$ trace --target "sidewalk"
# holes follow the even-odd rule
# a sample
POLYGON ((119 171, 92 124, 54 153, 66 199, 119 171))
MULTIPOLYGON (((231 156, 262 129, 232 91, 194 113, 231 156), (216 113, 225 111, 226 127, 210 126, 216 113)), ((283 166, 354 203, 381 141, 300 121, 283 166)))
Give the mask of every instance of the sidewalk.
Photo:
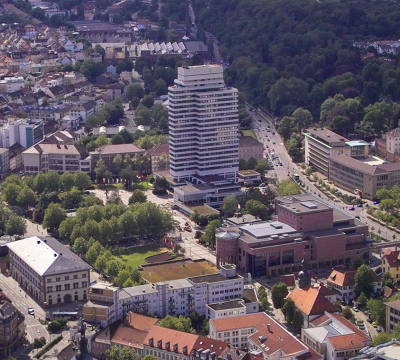
POLYGON ((49 236, 47 230, 43 228, 41 224, 36 224, 32 222, 29 219, 25 219, 25 222, 27 226, 26 230, 25 237, 40 236, 49 236))

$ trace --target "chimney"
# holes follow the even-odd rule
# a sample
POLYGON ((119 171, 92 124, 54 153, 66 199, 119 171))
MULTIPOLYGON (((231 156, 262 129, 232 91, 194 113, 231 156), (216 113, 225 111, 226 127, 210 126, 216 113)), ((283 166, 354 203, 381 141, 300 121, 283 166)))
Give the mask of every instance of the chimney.
POLYGON ((271 324, 267 324, 267 328, 270 333, 271 331, 271 324))

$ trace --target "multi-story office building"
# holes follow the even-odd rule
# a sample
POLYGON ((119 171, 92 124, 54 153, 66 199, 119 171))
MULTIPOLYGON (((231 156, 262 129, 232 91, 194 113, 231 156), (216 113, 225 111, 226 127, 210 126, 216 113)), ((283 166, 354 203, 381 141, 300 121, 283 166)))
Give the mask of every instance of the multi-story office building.
POLYGON ((313 268, 348 264, 355 258, 363 257, 368 258, 370 254, 369 246, 373 246, 368 231, 368 226, 341 209, 311 194, 303 194, 289 197, 279 197, 275 199, 275 213, 277 220, 268 222, 246 223, 245 217, 228 219, 232 226, 228 232, 225 227, 216 231, 216 246, 217 266, 226 263, 236 264, 236 266, 246 273, 250 272, 254 276, 262 276, 268 274, 273 276, 297 272, 305 254, 308 266, 313 268))
POLYGON ((8 148, 12 146, 17 143, 21 144, 25 149, 37 143, 43 139, 44 133, 44 126, 42 120, 23 119, 19 119, 14 121, 10 121, 0 127, 1 145, 4 148, 8 148))
POLYGON ((369 145, 367 142, 359 140, 354 141, 350 141, 342 136, 324 128, 314 128, 312 129, 307 129, 305 133, 305 161, 308 166, 311 166, 324 175, 328 176, 329 172, 329 158, 337 155, 344 154, 357 159, 362 159, 368 157, 369 151, 369 145))
POLYGON ((395 300, 393 301, 387 302, 385 303, 386 307, 386 332, 389 334, 394 332, 394 329, 397 324, 400 323, 400 300, 395 300))
POLYGON ((81 171, 88 173, 91 173, 91 160, 86 148, 74 145, 66 145, 54 144, 40 143, 29 148, 22 153, 25 173, 30 175, 34 175, 41 171, 45 172, 51 170, 59 173, 81 171))
POLYGON ((0 92, 3 93, 9 93, 17 91, 25 87, 24 77, 20 76, 19 77, 15 76, 16 77, 8 77, 3 80, 0 80, 0 92))
POLYGON ((238 100, 237 89, 228 87, 224 84, 223 75, 223 67, 216 65, 203 65, 178 68, 178 76, 174 86, 169 87, 169 135, 170 173, 175 181, 190 180, 194 176, 219 175, 223 177, 235 180, 238 169, 238 148, 239 144, 238 133, 238 100))
POLYGON ((25 317, 19 310, 0 294, 0 359, 8 359, 17 348, 22 345, 22 340, 25 334, 25 317))
POLYGON ((0 148, 0 179, 3 179, 10 171, 10 152, 8 149, 0 148))
POLYGON ((396 128, 386 133, 386 151, 392 154, 396 153, 400 153, 400 128, 396 128))
POLYGON ((46 305, 70 303, 74 301, 86 300, 91 267, 75 254, 55 239, 50 237, 46 237, 40 238, 35 236, 32 237, 8 243, 9 253, 10 269, 12 277, 38 302, 42 305, 46 305))

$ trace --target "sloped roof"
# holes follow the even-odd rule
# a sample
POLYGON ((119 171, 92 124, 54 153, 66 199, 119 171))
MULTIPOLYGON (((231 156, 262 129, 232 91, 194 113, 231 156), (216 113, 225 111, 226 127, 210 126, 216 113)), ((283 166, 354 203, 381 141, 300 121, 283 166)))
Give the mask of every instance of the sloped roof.
POLYGON ((338 309, 317 290, 308 286, 303 288, 305 289, 295 288, 289 296, 295 303, 297 308, 305 314, 309 316, 314 315, 324 314, 325 311, 332 312, 338 312, 338 309))
MULTIPOLYGON (((331 274, 329 276, 327 280, 337 285, 342 286, 354 286, 355 282, 355 276, 357 272, 358 271, 352 271, 342 272, 335 270, 333 270, 331 274)), ((380 282, 382 281, 375 272, 371 269, 371 272, 375 282, 380 282)))
POLYGON ((124 325, 120 325, 111 340, 111 343, 122 344, 120 345, 139 348, 143 348, 143 344, 145 343, 145 340, 148 335, 148 331, 141 330, 124 325))
POLYGON ((136 153, 142 153, 145 151, 133 144, 118 144, 116 145, 106 145, 96 149, 101 155, 114 155, 133 152, 136 153))
POLYGON ((152 326, 156 324, 158 321, 158 319, 131 312, 127 317, 128 324, 139 330, 147 331, 148 332, 152 326))
POLYGON ((385 259, 390 267, 395 267, 400 266, 400 258, 399 260, 400 251, 395 251, 391 249, 387 249, 382 258, 383 259, 385 259))
POLYGON ((255 326, 256 323, 262 315, 262 313, 253 313, 255 314, 250 314, 234 317, 218 319, 214 319, 210 320, 214 328, 217 332, 224 331, 234 330, 238 328, 250 327, 255 326))

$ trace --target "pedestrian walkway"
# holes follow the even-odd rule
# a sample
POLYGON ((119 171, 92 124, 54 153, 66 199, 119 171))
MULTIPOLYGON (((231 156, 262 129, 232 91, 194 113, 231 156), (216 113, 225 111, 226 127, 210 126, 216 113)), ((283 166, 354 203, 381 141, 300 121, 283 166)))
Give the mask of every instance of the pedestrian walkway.
POLYGON ((25 219, 25 222, 27 226, 26 228, 25 237, 40 236, 49 236, 49 235, 46 229, 43 228, 41 224, 37 224, 32 222, 28 219, 25 219))

